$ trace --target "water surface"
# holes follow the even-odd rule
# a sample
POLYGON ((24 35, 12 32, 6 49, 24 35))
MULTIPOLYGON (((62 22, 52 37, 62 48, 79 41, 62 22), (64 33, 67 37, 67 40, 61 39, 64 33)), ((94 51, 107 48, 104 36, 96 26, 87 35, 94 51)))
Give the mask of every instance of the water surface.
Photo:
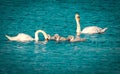
MULTIPOLYGON (((86 0, 82 1, 78 0, 72 0, 74 1, 69 0, 65 1, 61 0, 62 1, 56 0, 5 0, 1 0, 0 3, 0 58, 0 74, 63 74, 67 73, 72 74, 97 74, 95 73, 102 74, 100 73, 107 74, 120 74, 120 59, 119 61, 120 55, 120 21, 120 1, 118 0, 108 0, 110 1, 104 0, 100 0, 102 1, 96 0, 86 0), (76 31, 76 24, 75 19, 74 17, 76 13, 80 13, 81 23, 81 27, 82 29, 88 26, 94 26, 92 25, 98 26, 102 28, 107 27, 108 29, 105 33, 101 34, 87 35, 82 34, 80 37, 88 39, 84 42, 78 42, 72 43, 65 41, 67 42, 60 42, 58 43, 54 41, 50 41, 46 44, 42 44, 40 43, 36 44, 35 41, 22 43, 23 42, 7 41, 9 40, 5 37, 5 33, 11 36, 15 36, 19 33, 25 33, 30 35, 33 37, 36 30, 41 29, 50 34, 50 35, 54 35, 56 33, 60 34, 62 36, 66 37, 69 35, 74 35, 75 37, 76 31)), ((39 34, 40 40, 44 40, 43 35, 39 34)))

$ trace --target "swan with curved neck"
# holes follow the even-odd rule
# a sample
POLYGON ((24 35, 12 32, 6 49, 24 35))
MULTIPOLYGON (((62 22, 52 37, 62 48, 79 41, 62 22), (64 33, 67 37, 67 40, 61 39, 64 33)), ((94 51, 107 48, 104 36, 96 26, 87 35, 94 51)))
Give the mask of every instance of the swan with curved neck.
POLYGON ((108 28, 103 28, 103 29, 99 27, 95 26, 91 26, 84 28, 81 32, 80 22, 80 18, 79 14, 76 14, 75 17, 77 25, 77 27, 76 31, 77 35, 80 35, 80 33, 92 34, 101 33, 105 32, 107 29, 108 28))
POLYGON ((67 39, 68 41, 73 42, 81 42, 86 40, 87 39, 81 38, 78 36, 75 38, 73 35, 69 35, 67 39))
POLYGON ((28 35, 23 33, 19 33, 17 36, 11 37, 7 35, 4 35, 11 41, 13 41, 26 42, 35 40, 37 43, 39 40, 38 34, 41 33, 44 35, 45 41, 48 41, 49 39, 49 37, 47 33, 42 30, 37 30, 35 33, 35 38, 32 38, 32 37, 28 35))
POLYGON ((34 39, 37 43, 39 40, 38 34, 41 33, 44 35, 45 41, 48 41, 49 40, 49 36, 48 35, 45 31, 41 30, 37 30, 35 33, 35 38, 34 39))

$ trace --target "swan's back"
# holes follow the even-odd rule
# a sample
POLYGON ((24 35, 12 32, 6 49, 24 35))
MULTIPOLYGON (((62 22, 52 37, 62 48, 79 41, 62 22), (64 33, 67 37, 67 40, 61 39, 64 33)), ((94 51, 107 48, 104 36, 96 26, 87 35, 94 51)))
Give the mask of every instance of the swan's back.
POLYGON ((16 41, 23 42, 35 40, 30 36, 28 35, 23 33, 19 33, 17 36, 11 37, 7 35, 5 36, 11 41, 16 41))
POLYGON ((81 33, 93 34, 97 33, 101 33, 102 28, 95 26, 91 26, 84 28, 81 33))
POLYGON ((34 39, 32 37, 28 35, 23 33, 19 33, 17 36, 18 40, 21 41, 32 41, 34 39))

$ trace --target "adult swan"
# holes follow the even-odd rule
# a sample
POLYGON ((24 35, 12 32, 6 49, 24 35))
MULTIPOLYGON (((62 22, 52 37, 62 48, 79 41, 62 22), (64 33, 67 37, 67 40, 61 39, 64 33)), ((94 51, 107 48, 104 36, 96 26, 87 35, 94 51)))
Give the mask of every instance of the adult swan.
POLYGON ((79 37, 80 33, 92 34, 101 33, 105 32, 107 29, 108 28, 103 28, 103 29, 99 27, 95 26, 91 26, 84 28, 81 32, 80 22, 80 18, 79 14, 76 14, 75 17, 77 25, 77 27, 76 32, 79 37))
POLYGON ((32 37, 28 35, 23 33, 19 33, 17 36, 11 37, 7 35, 4 35, 11 41, 13 41, 26 42, 35 40, 37 43, 39 40, 38 34, 41 33, 44 35, 45 41, 48 41, 49 39, 49 37, 47 33, 42 30, 37 30, 35 33, 35 38, 32 38, 32 37))

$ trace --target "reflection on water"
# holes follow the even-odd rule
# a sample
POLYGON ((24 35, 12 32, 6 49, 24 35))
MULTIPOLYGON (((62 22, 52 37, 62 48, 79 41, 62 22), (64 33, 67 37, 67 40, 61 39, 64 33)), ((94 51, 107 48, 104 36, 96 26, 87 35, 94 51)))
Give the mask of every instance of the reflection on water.
POLYGON ((43 53, 47 51, 46 48, 46 44, 36 44, 35 47, 34 52, 37 53, 43 53))

